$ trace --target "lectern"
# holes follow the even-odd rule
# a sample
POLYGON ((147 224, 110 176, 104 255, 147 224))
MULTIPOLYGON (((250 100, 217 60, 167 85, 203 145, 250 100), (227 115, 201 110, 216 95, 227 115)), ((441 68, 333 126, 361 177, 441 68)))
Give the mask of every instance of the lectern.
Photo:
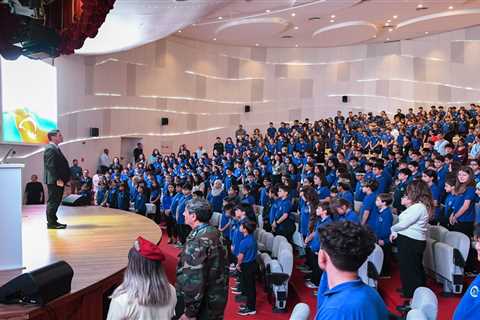
POLYGON ((22 255, 22 172, 23 164, 0 164, 0 270, 18 269, 23 267, 22 255))

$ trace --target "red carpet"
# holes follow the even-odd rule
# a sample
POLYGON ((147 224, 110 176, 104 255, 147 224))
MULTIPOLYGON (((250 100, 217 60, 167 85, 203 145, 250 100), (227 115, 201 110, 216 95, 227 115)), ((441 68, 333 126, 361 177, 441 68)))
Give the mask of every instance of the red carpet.
MULTIPOLYGON (((275 319, 288 319, 291 312, 296 303, 301 302, 307 303, 310 307, 312 317, 316 309, 316 296, 313 295, 313 290, 305 287, 302 273, 294 267, 289 290, 288 313, 284 314, 272 313, 272 306, 269 302, 266 294, 261 284, 257 282, 257 315, 246 317, 237 315, 238 308, 239 304, 235 302, 234 296, 229 289, 229 296, 227 305, 225 311, 225 319, 242 319, 249 318, 266 319, 270 320, 275 319)), ((400 285, 400 278, 398 270, 393 265, 394 269, 391 279, 382 279, 379 283, 379 291, 390 311, 396 314, 396 306, 402 304, 404 300, 396 290, 400 285)), ((450 297, 441 297, 441 286, 430 279, 429 278, 428 285, 437 295, 439 303, 438 320, 444 320, 451 319, 454 311, 460 299, 460 296, 450 297)), ((168 238, 164 236, 161 243, 162 249, 164 250, 166 257, 165 269, 170 282, 175 283, 175 271, 179 250, 173 246, 167 244, 168 238)), ((297 260, 296 265, 302 262, 297 260)), ((469 285, 465 284, 465 289, 469 285)), ((232 286, 232 278, 230 281, 232 286)))

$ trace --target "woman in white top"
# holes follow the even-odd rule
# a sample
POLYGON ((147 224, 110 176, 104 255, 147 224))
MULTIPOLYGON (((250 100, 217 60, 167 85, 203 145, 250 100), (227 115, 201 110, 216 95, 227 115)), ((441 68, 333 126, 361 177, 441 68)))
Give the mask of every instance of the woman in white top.
POLYGON ((113 292, 107 319, 108 320, 146 320, 171 319, 175 315, 176 295, 175 287, 168 283, 162 264, 165 258, 159 247, 139 236, 128 256, 129 261, 125 273, 123 283, 113 292))
POLYGON ((398 223, 392 226, 390 238, 391 241, 396 240, 398 252, 399 265, 403 296, 406 298, 412 298, 414 292, 417 287, 425 286, 426 277, 423 265, 423 255, 426 245, 426 240, 429 218, 434 208, 432 195, 428 184, 420 180, 414 180, 408 185, 405 195, 402 199, 402 205, 408 208, 400 214, 398 223))

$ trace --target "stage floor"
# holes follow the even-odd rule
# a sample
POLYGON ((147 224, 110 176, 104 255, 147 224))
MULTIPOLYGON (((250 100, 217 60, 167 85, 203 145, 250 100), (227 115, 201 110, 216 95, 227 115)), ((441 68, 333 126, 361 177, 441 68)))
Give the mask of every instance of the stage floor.
POLYGON ((45 206, 40 206, 23 206, 22 215, 23 262, 26 269, 9 271, 0 271, 0 286, 21 273, 39 268, 61 260, 65 261, 71 265, 74 271, 74 276, 72 282, 72 293, 77 292, 113 275, 126 267, 128 260, 128 252, 136 238, 140 235, 156 244, 161 239, 162 233, 158 225, 148 218, 134 213, 95 206, 83 207, 71 207, 61 206, 58 213, 59 221, 68 224, 68 228, 63 230, 48 230, 46 225, 45 206))

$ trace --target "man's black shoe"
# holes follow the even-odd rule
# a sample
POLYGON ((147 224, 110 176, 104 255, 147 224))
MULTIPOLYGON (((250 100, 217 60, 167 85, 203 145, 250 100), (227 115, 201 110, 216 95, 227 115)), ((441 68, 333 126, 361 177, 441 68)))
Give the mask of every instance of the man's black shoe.
POLYGON ((65 224, 58 223, 54 224, 48 224, 47 227, 49 229, 66 229, 67 227, 67 225, 65 224))

